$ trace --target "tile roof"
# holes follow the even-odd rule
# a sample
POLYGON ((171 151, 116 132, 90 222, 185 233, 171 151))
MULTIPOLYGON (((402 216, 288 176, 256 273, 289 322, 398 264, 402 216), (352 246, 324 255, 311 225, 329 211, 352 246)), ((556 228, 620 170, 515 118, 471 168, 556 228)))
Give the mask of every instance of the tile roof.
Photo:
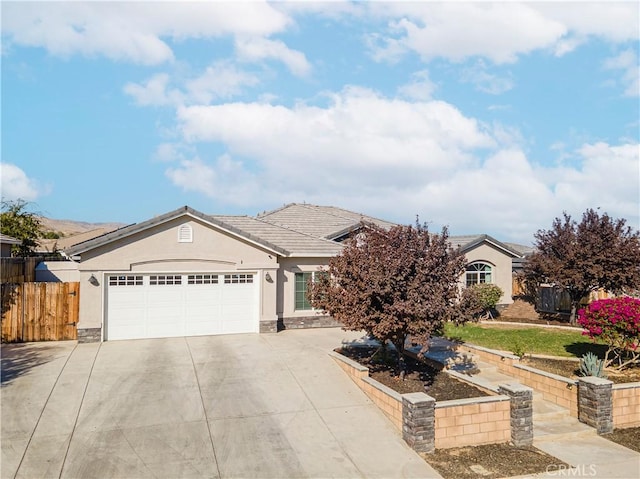
POLYGON ((336 207, 305 204, 291 203, 278 209, 257 215, 257 219, 310 235, 317 238, 335 239, 353 230, 363 221, 373 223, 384 228, 389 228, 396 225, 394 223, 336 207))
POLYGON ((467 251, 484 242, 487 242, 515 258, 521 257, 522 253, 512 247, 505 244, 486 234, 480 234, 476 235, 470 235, 450 236, 449 239, 453 247, 460 248, 463 252, 467 251))
POLYGON ((247 216, 231 216, 213 215, 209 217, 224 224, 229 225, 233 227, 244 235, 249 235, 278 248, 287 256, 333 256, 337 254, 341 251, 342 247, 339 243, 316 237, 275 224, 264 221, 259 218, 255 218, 247 216))
POLYGON ((145 230, 184 215, 190 216, 269 250, 279 255, 286 256, 333 256, 341 251, 342 246, 337 243, 292 230, 247 216, 206 215, 187 206, 186 206, 137 224, 130 225, 98 237, 82 242, 71 247, 66 250, 67 255, 77 255, 84 252, 145 230))

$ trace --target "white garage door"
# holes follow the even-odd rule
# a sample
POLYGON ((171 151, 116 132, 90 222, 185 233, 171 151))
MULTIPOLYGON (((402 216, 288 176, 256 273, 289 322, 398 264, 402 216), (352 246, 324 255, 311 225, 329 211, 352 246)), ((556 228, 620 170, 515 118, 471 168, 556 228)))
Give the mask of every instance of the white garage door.
POLYGON ((106 334, 108 340, 189 336, 258 332, 258 290, 254 273, 205 273, 183 274, 168 273, 164 274, 130 274, 108 275, 107 282, 106 334))

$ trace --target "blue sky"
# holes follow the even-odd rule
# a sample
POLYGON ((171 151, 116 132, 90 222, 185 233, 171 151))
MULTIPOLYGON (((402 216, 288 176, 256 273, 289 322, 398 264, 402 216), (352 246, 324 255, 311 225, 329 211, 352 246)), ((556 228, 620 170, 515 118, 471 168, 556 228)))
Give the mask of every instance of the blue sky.
POLYGON ((488 233, 504 241, 531 242, 535 231, 549 226, 564 210, 578 219, 586 208, 599 208, 638 229, 640 212, 639 10, 636 2, 500 3, 476 2, 227 2, 2 2, 2 198, 24 198, 49 217, 94 222, 139 222, 187 204, 206 213, 251 215, 292 202, 334 205, 401 223, 412 223, 417 215, 436 229, 447 224, 453 234, 488 233))

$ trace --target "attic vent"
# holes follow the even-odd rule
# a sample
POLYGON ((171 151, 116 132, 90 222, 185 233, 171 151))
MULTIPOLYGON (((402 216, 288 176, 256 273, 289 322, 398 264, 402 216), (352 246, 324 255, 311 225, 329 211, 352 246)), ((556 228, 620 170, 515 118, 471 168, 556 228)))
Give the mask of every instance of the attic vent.
POLYGON ((193 242, 193 231, 191 226, 187 224, 184 224, 179 227, 178 232, 178 242, 185 243, 189 243, 193 242))

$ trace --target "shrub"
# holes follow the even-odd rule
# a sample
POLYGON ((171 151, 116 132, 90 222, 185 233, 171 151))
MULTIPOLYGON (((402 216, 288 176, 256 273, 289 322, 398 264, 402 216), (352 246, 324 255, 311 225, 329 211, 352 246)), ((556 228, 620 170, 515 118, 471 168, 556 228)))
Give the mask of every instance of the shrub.
POLYGON ((622 369, 629 366, 640 363, 640 299, 628 297, 597 300, 578 312, 578 323, 586 330, 582 333, 588 336, 593 340, 599 340, 605 343, 608 347, 604 360, 605 367, 613 367, 617 369, 622 369))
POLYGON ((473 311, 475 319, 482 318, 493 317, 492 313, 503 294, 502 288, 494 284, 483 283, 471 286, 465 289, 462 294, 462 302, 465 303, 467 311, 473 311))
POLYGON ((605 374, 603 369, 604 361, 599 359, 594 353, 588 351, 580 360, 580 372, 582 376, 593 376, 602 378, 606 378, 606 374, 605 374))

